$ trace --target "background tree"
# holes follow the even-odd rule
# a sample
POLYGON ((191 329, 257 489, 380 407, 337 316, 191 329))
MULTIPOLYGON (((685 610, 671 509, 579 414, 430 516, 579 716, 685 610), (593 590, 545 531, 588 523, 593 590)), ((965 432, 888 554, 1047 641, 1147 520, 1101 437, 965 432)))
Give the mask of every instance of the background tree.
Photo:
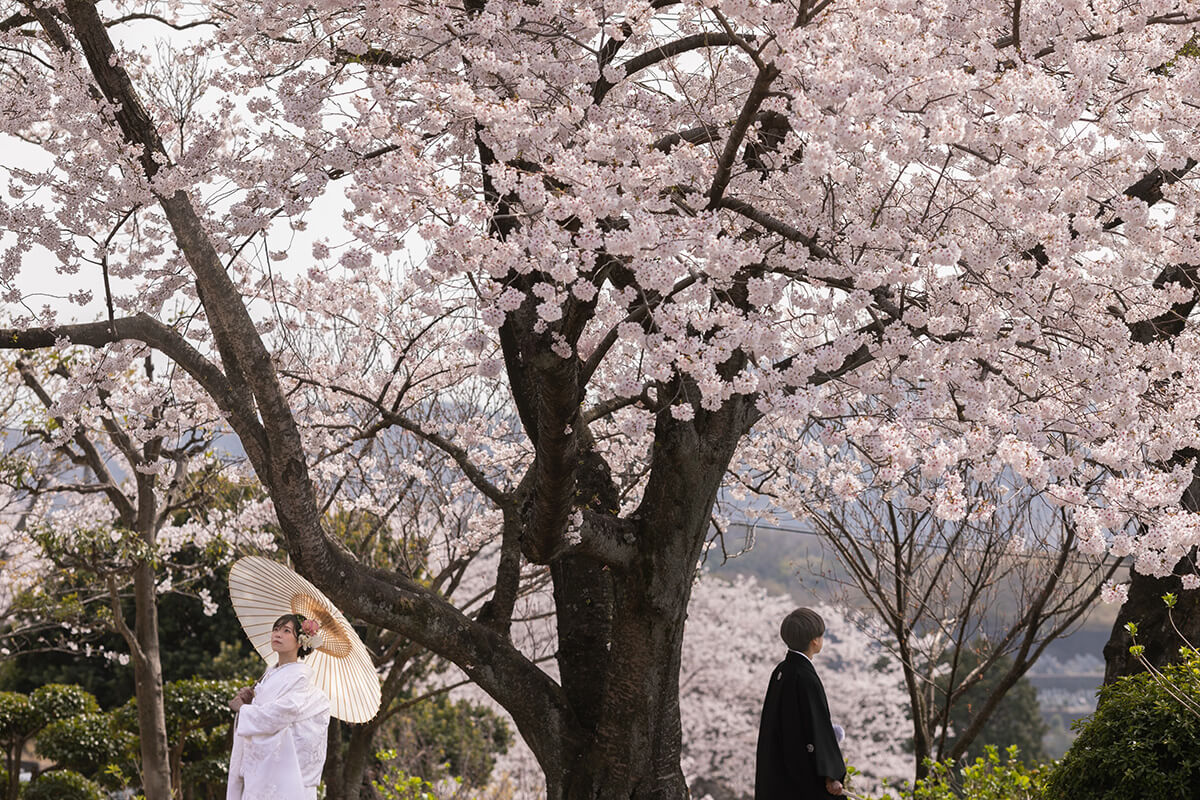
MULTIPOLYGON (((1027 758, 1041 755, 1039 720, 1016 741, 978 740, 1014 689, 1028 701, 1034 689, 1020 680, 1050 643, 1070 632, 1099 598, 1121 561, 1080 538, 1075 521, 1053 491, 1044 495, 1023 490, 1009 478, 1011 467, 1003 463, 958 466, 965 453, 937 442, 933 458, 943 462, 937 481, 926 467, 911 470, 881 492, 873 471, 896 471, 907 457, 897 448, 890 425, 884 419, 862 450, 844 459, 839 470, 820 485, 790 464, 782 470, 783 481, 798 480, 813 483, 795 508, 825 536, 846 571, 848 583, 863 597, 888 633, 887 642, 901 663, 912 710, 913 747, 917 778, 926 776, 927 761, 982 756, 982 744, 1021 745, 1027 758)), ((823 449, 826 445, 813 440, 807 447, 823 449)), ((1008 452, 1010 464, 1021 455, 1008 452)), ((923 432, 936 442, 936 431, 923 432)), ((805 458, 801 447, 796 462, 805 458)))
MULTIPOLYGON (((1002 753, 1014 745, 1017 749, 1017 759, 1029 767, 1037 767, 1048 760, 1042 741, 1048 727, 1042 717, 1036 689, 1027 677, 1022 676, 1004 694, 1004 698, 967 747, 962 758, 969 763, 987 757, 987 747, 1002 753)), ((1002 656, 993 663, 991 670, 984 672, 982 678, 962 694, 950 712, 948 747, 953 750, 958 731, 970 730, 978 709, 986 707, 988 699, 996 690, 996 683, 1011 670, 1011 660, 1002 656)), ((968 647, 961 655, 961 669, 968 674, 977 666, 980 659, 979 652, 973 647, 968 647)), ((937 681, 939 692, 949 693, 943 681, 937 681)))
MULTIPOLYGON (((208 456, 212 443, 211 417, 196 403, 176 396, 171 380, 156 382, 150 359, 133 369, 115 369, 104 357, 86 352, 49 358, 17 357, 9 390, 23 400, 10 405, 10 427, 19 428, 22 438, 9 446, 7 480, 12 491, 27 494, 31 508, 23 520, 23 530, 39 550, 40 580, 25 591, 21 618, 2 633, 12 650, 32 653, 49 648, 87 654, 99 643, 80 640, 106 630, 118 637, 120 656, 133 666, 132 690, 138 701, 143 789, 152 797, 170 797, 172 783, 163 698, 163 650, 160 645, 159 596, 178 583, 182 590, 229 546, 220 541, 224 534, 236 540, 237 526, 221 532, 216 516, 229 525, 231 515, 214 503, 207 520, 187 516, 187 510, 210 502, 222 465, 208 456), (104 374, 104 386, 90 385, 84 375, 104 374)), ((217 613, 208 587, 196 587, 205 612, 217 613)), ((192 635, 185 622, 182 639, 192 635)))
POLYGON ((54 722, 81 714, 93 713, 98 710, 95 698, 78 687, 51 684, 41 687, 30 695, 11 692, 0 692, 0 733, 5 749, 5 771, 7 778, 5 789, 6 800, 17 800, 20 794, 21 757, 27 743, 54 722))
MULTIPOLYGON (((684 797, 677 676, 692 578, 726 476, 759 476, 794 448, 811 422, 859 416, 862 396, 882 399, 909 451, 936 473, 943 469, 919 434, 933 421, 978 464, 1019 448, 1030 488, 1086 487, 1068 499, 1081 540, 1101 546, 1137 512, 1148 526, 1129 546, 1166 571, 1196 543, 1191 518, 1177 512, 1185 477, 1167 458, 1195 438, 1190 349, 1134 342, 1128 326, 1192 296, 1188 286, 1155 280, 1190 251, 1196 232, 1195 201, 1178 175, 1189 169, 1198 106, 1194 64, 1162 73, 1198 22, 1187 4, 1059 7, 738 2, 601 4, 419 3, 383 8, 317 2, 127 10, 68 0, 59 8, 17 4, 2 23, 7 107, 0 126, 34 151, 33 168, 12 171, 0 214, 11 239, 5 279, 15 283, 3 346, 18 349, 87 345, 126 363, 153 347, 181 368, 220 409, 272 500, 294 563, 352 615, 425 644, 462 668, 510 712, 545 773, 549 798, 684 797), (409 574, 364 566, 324 529, 324 502, 345 472, 337 458, 394 429, 443 449, 492 507, 502 547, 487 613, 472 619, 409 574), (125 45, 127 25, 161 25, 198 25, 196 47, 211 57, 216 113, 186 134, 169 124, 170 109, 142 90, 149 54, 125 45), (522 562, 548 568, 554 587, 558 678, 533 663, 509 637, 522 562), (100 321, 70 324, 21 302, 35 292, 21 268, 35 261, 104 278, 100 321), (430 401, 476 384, 492 391, 494 412, 464 425, 426 428, 418 414, 430 401), (336 231, 297 245, 319 200, 344 211, 336 231), (315 361, 294 332, 347 332, 315 361), (1165 213, 1152 215, 1136 187, 1157 174, 1165 213), (309 263, 287 276, 275 268, 290 255, 309 263)), ((839 460, 840 442, 804 466, 817 473, 839 460)), ((865 441, 869 424, 846 435, 865 441)))

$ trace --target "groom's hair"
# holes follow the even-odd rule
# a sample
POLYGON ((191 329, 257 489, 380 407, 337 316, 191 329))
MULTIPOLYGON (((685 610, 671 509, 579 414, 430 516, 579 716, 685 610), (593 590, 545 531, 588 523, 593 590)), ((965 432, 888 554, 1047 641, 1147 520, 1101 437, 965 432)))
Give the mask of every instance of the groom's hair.
POLYGON ((789 649, 803 652, 807 650, 812 640, 822 636, 825 631, 824 621, 818 613, 808 608, 798 608, 785 617, 781 625, 780 633, 781 637, 789 649))

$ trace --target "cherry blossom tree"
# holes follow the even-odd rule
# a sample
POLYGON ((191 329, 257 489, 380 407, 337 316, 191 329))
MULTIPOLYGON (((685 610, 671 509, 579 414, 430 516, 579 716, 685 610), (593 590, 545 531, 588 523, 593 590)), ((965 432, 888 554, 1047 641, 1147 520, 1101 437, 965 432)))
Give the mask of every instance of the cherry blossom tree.
MULTIPOLYGON (((123 366, 156 350, 218 408, 273 502, 282 534, 298 568, 352 615, 416 640, 455 663, 510 712, 544 772, 549 797, 684 797, 678 675, 691 582, 723 486, 757 480, 828 419, 826 448, 805 448, 797 466, 843 497, 862 488, 845 443, 867 447, 879 425, 892 425, 883 485, 917 463, 939 472, 939 444, 975 463, 1005 462, 1030 489, 1060 498, 1086 547, 1107 548, 1135 514, 1144 527, 1122 542, 1144 571, 1165 575, 1198 541, 1196 518, 1178 505, 1191 471, 1171 457, 1196 443, 1194 325, 1167 339, 1134 335, 1191 301, 1198 198, 1193 190, 1200 65, 1176 55, 1195 33, 1200 11, 1188 0, 1071 4, 646 0, 614 4, 537 2, 192 4, 28 0, 4 4, 1 133, 32 155, 7 165, 0 219, 7 348, 96 347, 112 368, 77 387, 80 409, 123 366), (364 565, 323 526, 326 500, 363 482, 344 463, 387 434, 417 438, 449 454, 470 486, 489 500, 502 543, 488 609, 473 620, 411 575, 364 565), (511 621, 523 563, 549 568, 557 622, 557 678, 514 646, 511 621), (184 126, 157 75, 163 51, 203 59, 207 90, 184 126), (85 320, 39 300, 38 271, 72 282, 60 294, 85 320), (426 409, 478 399, 480 412, 457 424, 427 422, 426 409), (169 33, 174 49, 145 44, 169 33)), ((948 480, 931 499, 951 511, 965 504, 948 480)))
POLYGON ((0 635, 13 651, 25 642, 83 652, 90 628, 108 629, 121 635, 135 676, 142 779, 148 795, 166 797, 179 790, 181 776, 171 774, 167 737, 157 599, 187 572, 172 565, 172 555, 185 545, 203 548, 217 537, 206 524, 173 525, 175 515, 199 504, 207 495, 205 454, 213 440, 202 406, 171 395, 170 386, 155 381, 148 358, 140 374, 111 375, 104 351, 85 351, 69 358, 17 358, 7 374, 5 427, 16 437, 9 445, 3 479, 9 493, 27 498, 27 509, 9 530, 24 558, 3 565, 6 583, 23 589, 28 598, 0 635), (78 391, 93 393, 94 405, 79 415, 67 409, 79 407, 78 391), (69 626, 65 641, 45 638, 65 623, 69 626), (107 378, 100 383, 81 377, 99 372, 107 378), (126 601, 132 595, 133 617, 127 618, 126 601), (37 568, 37 581, 28 580, 29 569, 37 568))

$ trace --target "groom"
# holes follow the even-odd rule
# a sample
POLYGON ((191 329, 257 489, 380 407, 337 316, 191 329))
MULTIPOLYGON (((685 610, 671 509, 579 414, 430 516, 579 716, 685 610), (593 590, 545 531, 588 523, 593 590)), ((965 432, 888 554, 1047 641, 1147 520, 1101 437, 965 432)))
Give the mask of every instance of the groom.
POLYGON ((788 614, 781 626, 781 637, 789 649, 786 657, 773 672, 763 705, 757 749, 755 800, 821 800, 842 795, 846 768, 834 731, 823 686, 811 660, 823 647, 824 622, 816 612, 805 607, 788 614))

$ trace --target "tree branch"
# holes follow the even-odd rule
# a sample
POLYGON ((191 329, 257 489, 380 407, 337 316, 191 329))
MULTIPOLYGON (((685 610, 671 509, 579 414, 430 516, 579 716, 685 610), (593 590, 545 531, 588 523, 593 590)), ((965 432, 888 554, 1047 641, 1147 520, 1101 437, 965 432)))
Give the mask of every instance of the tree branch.
POLYGON ((771 85, 780 72, 773 64, 767 64, 760 67, 754 83, 728 138, 724 149, 718 161, 711 186, 707 193, 709 210, 722 207, 722 199, 732 174, 733 165, 737 157, 737 153, 767 94, 771 85))
MULTIPOLYGON (((83 453, 87 465, 95 475, 99 485, 94 490, 104 492, 117 511, 123 523, 128 527, 133 528, 136 511, 130 499, 119 489, 104 459, 86 433, 80 427, 72 437, 83 453)), ((16 364, 23 381, 34 393, 45 408, 50 409, 53 405, 53 400, 33 372, 32 366, 23 358, 18 358, 16 364)), ((65 427, 63 418, 57 416, 56 421, 61 427, 65 427)))
POLYGON ((38 350, 53 347, 60 341, 98 348, 120 341, 132 340, 141 342, 165 354, 200 384, 226 414, 241 438, 251 460, 263 460, 266 444, 262 428, 250 409, 240 407, 224 373, 195 349, 174 329, 143 313, 135 316, 100 322, 22 329, 0 329, 0 349, 38 350))
MULTIPOLYGON (((752 34, 742 37, 723 32, 705 32, 687 36, 671 41, 633 57, 621 65, 627 79, 642 70, 687 52, 705 48, 738 45, 742 39, 753 40, 752 34)), ((593 91, 593 103, 599 105, 608 93, 616 84, 610 82, 602 75, 595 83, 593 91)))
POLYGON ((114 577, 110 575, 105 577, 113 618, 113 623, 115 628, 125 641, 133 658, 143 665, 147 664, 147 657, 134 632, 129 628, 124 616, 119 591, 114 577))

